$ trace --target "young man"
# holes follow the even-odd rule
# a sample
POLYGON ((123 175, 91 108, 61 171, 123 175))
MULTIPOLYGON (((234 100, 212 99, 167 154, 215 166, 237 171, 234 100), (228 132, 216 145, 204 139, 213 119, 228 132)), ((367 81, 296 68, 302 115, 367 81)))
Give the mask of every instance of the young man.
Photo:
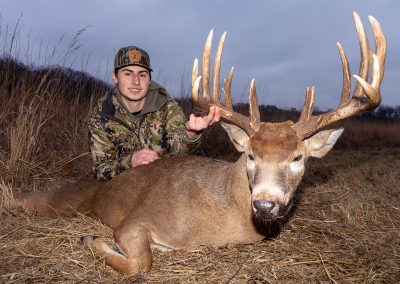
POLYGON ((144 50, 134 46, 129 46, 120 49, 115 56, 114 68, 112 78, 116 85, 113 89, 102 97, 90 114, 88 123, 94 172, 99 180, 108 180, 121 172, 130 168, 150 163, 160 158, 171 156, 192 151, 199 145, 202 130, 220 119, 219 109, 212 107, 207 116, 201 117, 190 115, 188 122, 176 101, 171 98, 163 87, 151 80, 151 68, 149 55, 144 50))

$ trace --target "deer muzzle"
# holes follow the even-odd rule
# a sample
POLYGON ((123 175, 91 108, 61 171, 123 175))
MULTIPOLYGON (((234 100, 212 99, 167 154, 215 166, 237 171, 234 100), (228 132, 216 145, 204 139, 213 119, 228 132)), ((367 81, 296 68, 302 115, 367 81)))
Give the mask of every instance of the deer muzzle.
POLYGON ((256 216, 262 219, 267 220, 272 220, 281 217, 281 211, 282 206, 278 203, 274 201, 270 200, 254 200, 252 204, 253 206, 253 210, 256 216))
POLYGON ((288 206, 288 196, 284 192, 279 186, 273 186, 265 187, 265 184, 260 186, 255 186, 253 191, 252 204, 253 211, 256 217, 266 220, 271 220, 281 218, 286 214, 288 206))

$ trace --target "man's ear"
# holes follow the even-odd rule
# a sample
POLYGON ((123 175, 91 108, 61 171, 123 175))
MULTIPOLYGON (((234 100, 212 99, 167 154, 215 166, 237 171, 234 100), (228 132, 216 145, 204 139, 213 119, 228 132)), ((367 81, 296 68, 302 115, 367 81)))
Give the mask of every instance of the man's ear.
POLYGON ((116 84, 118 82, 117 77, 115 73, 115 71, 113 71, 112 74, 112 81, 116 84))
POLYGON ((343 132, 344 128, 340 128, 338 129, 333 129, 329 130, 321 131, 315 134, 311 137, 303 141, 308 155, 314 157, 321 158, 325 156, 332 148, 335 144, 343 132))
POLYGON ((222 126, 227 133, 231 141, 234 145, 238 152, 245 152, 248 147, 249 137, 245 131, 237 126, 223 122, 220 122, 222 126))

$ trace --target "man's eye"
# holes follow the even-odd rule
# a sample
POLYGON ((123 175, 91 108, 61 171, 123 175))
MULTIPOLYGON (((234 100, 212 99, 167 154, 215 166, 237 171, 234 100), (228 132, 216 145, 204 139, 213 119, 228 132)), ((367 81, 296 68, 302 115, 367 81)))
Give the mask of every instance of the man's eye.
POLYGON ((293 160, 295 162, 300 161, 302 159, 302 155, 300 155, 296 156, 293 160))

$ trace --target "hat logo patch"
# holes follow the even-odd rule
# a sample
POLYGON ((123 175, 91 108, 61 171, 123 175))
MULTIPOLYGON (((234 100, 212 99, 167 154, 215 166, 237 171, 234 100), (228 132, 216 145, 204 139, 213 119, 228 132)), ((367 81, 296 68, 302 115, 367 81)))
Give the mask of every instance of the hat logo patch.
POLYGON ((140 60, 142 56, 141 52, 137 50, 133 50, 129 52, 128 55, 129 59, 132 61, 140 61, 140 60))

